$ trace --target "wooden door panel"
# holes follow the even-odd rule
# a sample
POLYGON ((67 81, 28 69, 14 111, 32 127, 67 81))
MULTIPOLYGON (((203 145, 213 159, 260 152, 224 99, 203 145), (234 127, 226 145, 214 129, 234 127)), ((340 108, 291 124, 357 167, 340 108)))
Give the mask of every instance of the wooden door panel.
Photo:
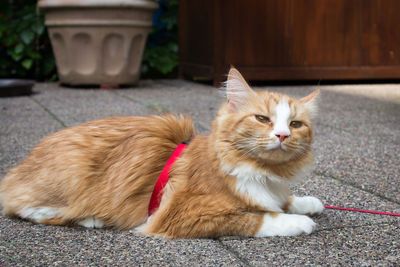
POLYGON ((230 64, 237 66, 249 79, 262 80, 351 79, 400 79, 400 0, 228 0, 180 0, 181 5, 180 14, 180 34, 185 36, 180 36, 180 72, 182 77, 186 74, 190 76, 213 79, 215 84, 224 79, 230 64))
POLYGON ((363 26, 362 33, 363 65, 376 66, 383 65, 387 66, 396 65, 400 65, 400 0, 362 0, 362 22, 363 26))

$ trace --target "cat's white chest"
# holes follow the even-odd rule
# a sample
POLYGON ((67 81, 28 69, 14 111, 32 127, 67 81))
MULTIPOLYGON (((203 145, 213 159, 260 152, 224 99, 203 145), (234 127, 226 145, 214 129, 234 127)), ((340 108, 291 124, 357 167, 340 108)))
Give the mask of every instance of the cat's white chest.
POLYGON ((273 175, 262 172, 246 164, 243 164, 229 169, 229 174, 237 178, 236 188, 237 192, 252 200, 255 203, 271 211, 278 212, 283 212, 282 208, 286 203, 290 194, 287 183, 280 178, 273 175))

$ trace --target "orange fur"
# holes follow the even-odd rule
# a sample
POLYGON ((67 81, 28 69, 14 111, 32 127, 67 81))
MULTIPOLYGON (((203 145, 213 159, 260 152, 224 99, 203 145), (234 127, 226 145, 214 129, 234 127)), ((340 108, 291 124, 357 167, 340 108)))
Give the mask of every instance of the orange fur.
MULTIPOLYGON (((301 169, 313 162, 310 145, 313 139, 310 112, 304 105, 314 99, 317 93, 299 100, 278 93, 262 92, 257 93, 247 88, 248 100, 238 102, 239 97, 235 96, 222 106, 213 124, 210 136, 196 135, 191 120, 182 116, 116 117, 93 121, 63 130, 43 139, 22 163, 10 171, 0 184, 0 194, 4 214, 21 216, 23 209, 29 207, 52 207, 60 210, 56 217, 38 221, 45 224, 64 225, 78 222, 91 216, 100 220, 107 226, 122 229, 129 229, 146 222, 142 228, 145 233, 170 237, 215 237, 225 235, 254 236, 263 224, 263 216, 268 212, 274 219, 280 214, 260 205, 252 198, 237 191, 238 178, 223 170, 224 163, 234 166, 245 163, 255 169, 266 171, 288 181, 294 178, 301 169), (263 124, 254 119, 255 115, 273 116, 277 105, 283 98, 291 109, 291 119, 303 121, 303 127, 291 130, 291 136, 284 141, 288 151, 278 150, 264 151, 263 147, 269 142, 272 125, 263 124), (189 139, 193 139, 171 170, 170 179, 165 189, 159 209, 148 220, 147 210, 152 190, 163 167, 178 143, 189 139)), ((289 197, 281 208, 286 212, 292 201, 289 197)), ((231 70, 234 75, 239 75, 231 70)))
POLYGON ((51 219, 46 219, 39 222, 41 224, 45 224, 59 226, 72 226, 73 224, 72 222, 66 221, 59 218, 53 218, 51 219))

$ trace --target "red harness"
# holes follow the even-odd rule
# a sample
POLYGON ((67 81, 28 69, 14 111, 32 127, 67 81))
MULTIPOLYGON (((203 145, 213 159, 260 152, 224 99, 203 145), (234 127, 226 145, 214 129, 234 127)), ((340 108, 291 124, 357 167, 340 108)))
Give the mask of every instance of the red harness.
POLYGON ((148 209, 148 216, 152 215, 158 208, 160 204, 162 196, 162 192, 169 178, 169 171, 174 162, 177 160, 183 151, 187 146, 187 143, 183 142, 177 146, 177 147, 172 154, 161 172, 159 177, 153 190, 148 209))

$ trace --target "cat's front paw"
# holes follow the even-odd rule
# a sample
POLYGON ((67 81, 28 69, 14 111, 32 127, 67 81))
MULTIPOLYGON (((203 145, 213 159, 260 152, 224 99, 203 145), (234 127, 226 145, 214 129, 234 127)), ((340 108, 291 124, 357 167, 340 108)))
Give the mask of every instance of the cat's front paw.
POLYGON ((293 196, 293 199, 291 204, 289 207, 289 213, 298 214, 314 215, 322 213, 324 209, 324 205, 322 203, 318 198, 310 196, 306 196, 302 197, 293 196))
POLYGON ((316 226, 316 223, 310 218, 304 215, 288 214, 282 214, 274 215, 266 214, 264 217, 263 223, 260 229, 256 234, 255 237, 278 236, 296 236, 302 234, 310 234, 316 226))

